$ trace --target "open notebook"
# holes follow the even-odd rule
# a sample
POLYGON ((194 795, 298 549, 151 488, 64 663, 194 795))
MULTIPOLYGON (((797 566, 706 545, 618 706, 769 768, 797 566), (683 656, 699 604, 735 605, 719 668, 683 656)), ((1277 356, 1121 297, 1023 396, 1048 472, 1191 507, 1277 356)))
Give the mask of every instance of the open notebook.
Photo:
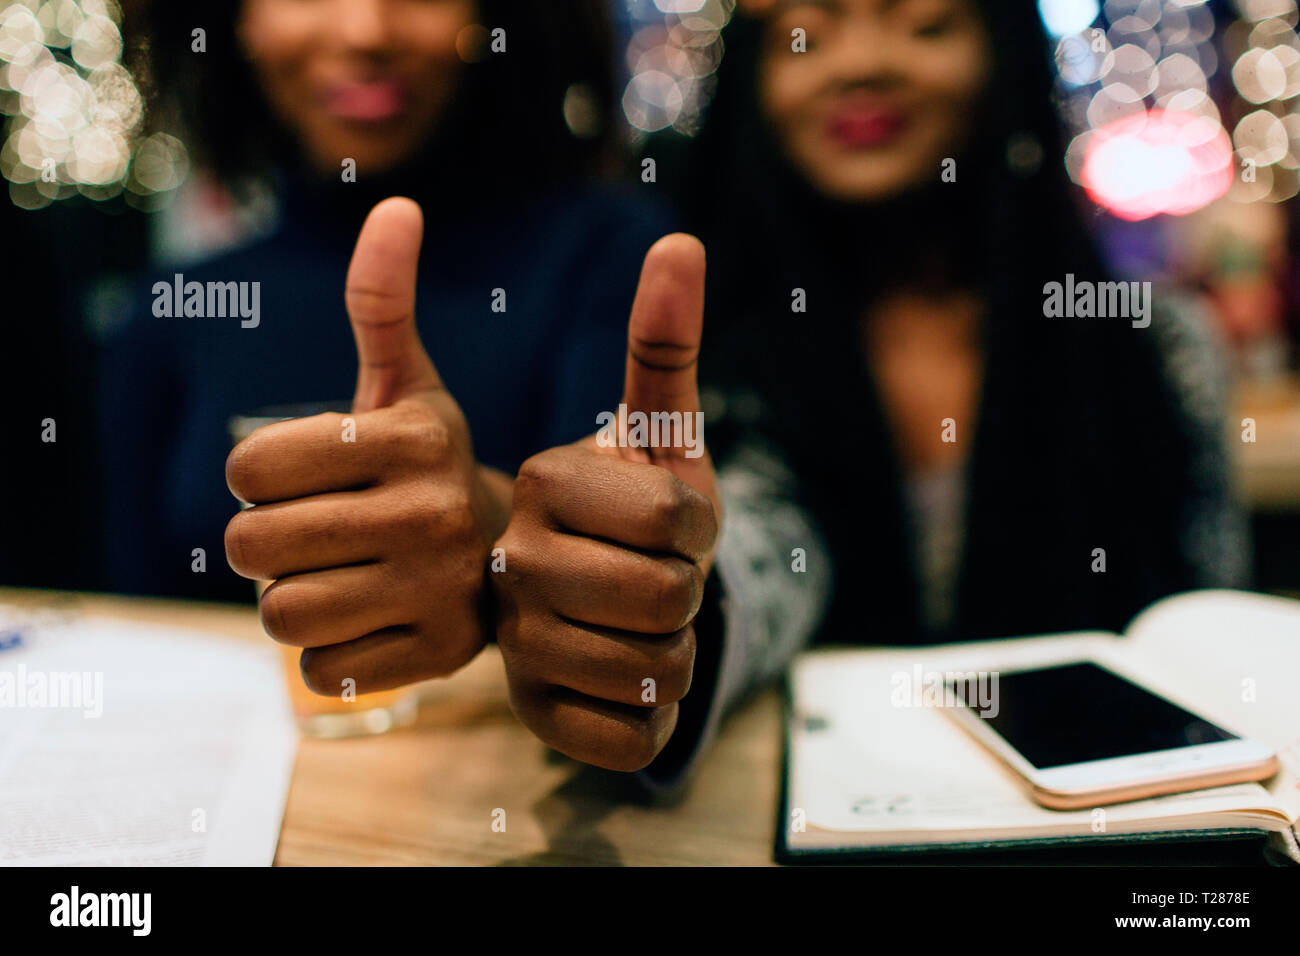
POLYGON ((1274 848, 1300 862, 1295 829, 1300 817, 1300 697, 1295 688, 1300 668, 1300 602, 1240 592, 1201 590, 1161 600, 1136 617, 1124 636, 1095 632, 912 648, 814 650, 800 656, 791 672, 785 807, 778 828, 778 856, 790 860, 984 848, 1014 848, 1043 843, 1062 844, 1164 839, 1189 840, 1269 830, 1274 848), (919 705, 911 686, 937 672, 1007 669, 1056 663, 1091 657, 1242 735, 1266 742, 1277 750, 1283 769, 1262 784, 1247 783, 1075 811, 1048 810, 1033 802, 1023 781, 936 707, 919 705))

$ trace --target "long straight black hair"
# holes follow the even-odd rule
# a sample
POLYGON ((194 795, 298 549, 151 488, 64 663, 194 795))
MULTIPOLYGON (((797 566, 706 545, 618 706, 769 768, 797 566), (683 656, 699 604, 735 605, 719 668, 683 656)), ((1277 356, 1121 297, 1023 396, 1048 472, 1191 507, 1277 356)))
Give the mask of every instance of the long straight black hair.
POLYGON ((1191 582, 1178 545, 1190 448, 1173 393, 1163 385, 1155 336, 1131 330, 1126 322, 1071 324, 1043 318, 1043 285, 1071 273, 1099 282, 1108 279, 1064 169, 1062 131, 1052 97, 1051 51, 1032 0, 979 0, 995 64, 967 146, 957 156, 957 182, 942 182, 937 166, 932 181, 886 202, 852 206, 821 197, 785 159, 760 108, 757 88, 764 23, 739 15, 724 29, 725 56, 702 135, 666 166, 689 226, 703 237, 709 254, 708 302, 700 373, 707 388, 732 399, 708 439, 723 459, 730 442, 756 425, 780 445, 799 477, 802 494, 825 532, 837 578, 836 598, 824 635, 832 640, 860 640, 863 588, 885 597, 872 605, 873 639, 901 643, 940 637, 923 630, 914 548, 895 441, 863 359, 860 322, 879 296, 900 285, 925 289, 945 285, 978 293, 985 301, 983 386, 969 488, 979 510, 968 513, 956 629, 968 637, 1087 627, 1120 628, 1145 602, 1191 582), (1089 543, 1113 546, 1110 574, 1088 574, 1089 543), (1123 486, 1127 468, 1144 468, 1159 493, 1150 497, 1123 486), (1010 147, 1042 155, 1039 163, 1011 162, 1010 147), (794 289, 805 290, 806 313, 791 312, 794 289))

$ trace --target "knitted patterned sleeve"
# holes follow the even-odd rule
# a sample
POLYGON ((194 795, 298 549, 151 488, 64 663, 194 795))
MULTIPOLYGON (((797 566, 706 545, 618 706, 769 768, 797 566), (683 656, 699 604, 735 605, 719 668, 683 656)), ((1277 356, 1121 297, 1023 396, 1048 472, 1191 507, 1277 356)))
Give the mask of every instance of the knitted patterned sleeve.
POLYGON ((1188 477, 1189 487, 1180 524, 1183 533, 1178 547, 1190 572, 1191 588, 1237 588, 1246 586, 1251 575, 1249 530, 1246 517, 1234 493, 1231 463, 1227 444, 1229 403, 1228 370, 1222 357, 1230 353, 1210 314, 1199 300, 1187 294, 1167 289, 1155 300, 1160 304, 1153 310, 1151 331, 1156 334, 1166 380, 1184 414, 1183 422, 1193 451, 1188 477))
POLYGON ((642 784, 654 793, 677 790, 688 778, 710 746, 725 715, 750 692, 776 679, 799 650, 809 643, 830 601, 833 571, 814 520, 800 504, 797 483, 778 450, 756 430, 746 430, 726 445, 725 457, 717 460, 724 515, 714 569, 706 589, 705 603, 696 619, 697 655, 693 686, 680 706, 678 724, 669 745, 651 765, 637 775, 642 784))

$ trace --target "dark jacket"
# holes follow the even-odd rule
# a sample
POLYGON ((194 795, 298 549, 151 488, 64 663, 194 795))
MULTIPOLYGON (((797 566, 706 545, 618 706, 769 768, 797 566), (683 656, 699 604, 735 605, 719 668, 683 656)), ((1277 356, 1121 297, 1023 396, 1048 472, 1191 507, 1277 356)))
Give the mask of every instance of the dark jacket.
MULTIPOLYGON (((364 214, 378 198, 353 183, 324 195, 296 192, 286 198, 281 226, 269 237, 194 267, 153 267, 140 283, 133 314, 108 342, 102 360, 98 391, 111 588, 124 592, 251 600, 250 586, 231 572, 224 559, 223 531, 238 506, 225 485, 224 462, 231 445, 227 427, 230 417, 285 403, 349 401, 355 383, 357 358, 342 298, 346 269, 364 214), (153 283, 170 282, 179 270, 187 281, 260 282, 260 324, 244 329, 239 318, 155 317, 153 283), (206 550, 206 573, 192 572, 194 548, 206 550)), ((616 407, 622 382, 627 320, 643 254, 670 227, 665 215, 646 201, 610 189, 568 190, 521 204, 459 203, 461 211, 447 214, 433 192, 423 203, 426 224, 417 291, 417 318, 423 340, 450 391, 467 416, 479 461, 511 472, 532 453, 594 431, 598 411, 616 407), (494 290, 505 290, 505 312, 493 311, 494 290)))

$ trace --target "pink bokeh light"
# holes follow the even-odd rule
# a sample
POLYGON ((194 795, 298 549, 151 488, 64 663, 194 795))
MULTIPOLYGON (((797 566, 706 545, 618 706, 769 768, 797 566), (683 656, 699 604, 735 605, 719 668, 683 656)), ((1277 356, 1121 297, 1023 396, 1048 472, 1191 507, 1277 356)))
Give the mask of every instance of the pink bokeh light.
POLYGON ((1087 145, 1080 180, 1091 199, 1124 220, 1137 221, 1161 214, 1186 215, 1208 204, 1228 192, 1233 176, 1233 148, 1220 123, 1205 116, 1158 109, 1145 111, 1108 124, 1093 133, 1087 145))

